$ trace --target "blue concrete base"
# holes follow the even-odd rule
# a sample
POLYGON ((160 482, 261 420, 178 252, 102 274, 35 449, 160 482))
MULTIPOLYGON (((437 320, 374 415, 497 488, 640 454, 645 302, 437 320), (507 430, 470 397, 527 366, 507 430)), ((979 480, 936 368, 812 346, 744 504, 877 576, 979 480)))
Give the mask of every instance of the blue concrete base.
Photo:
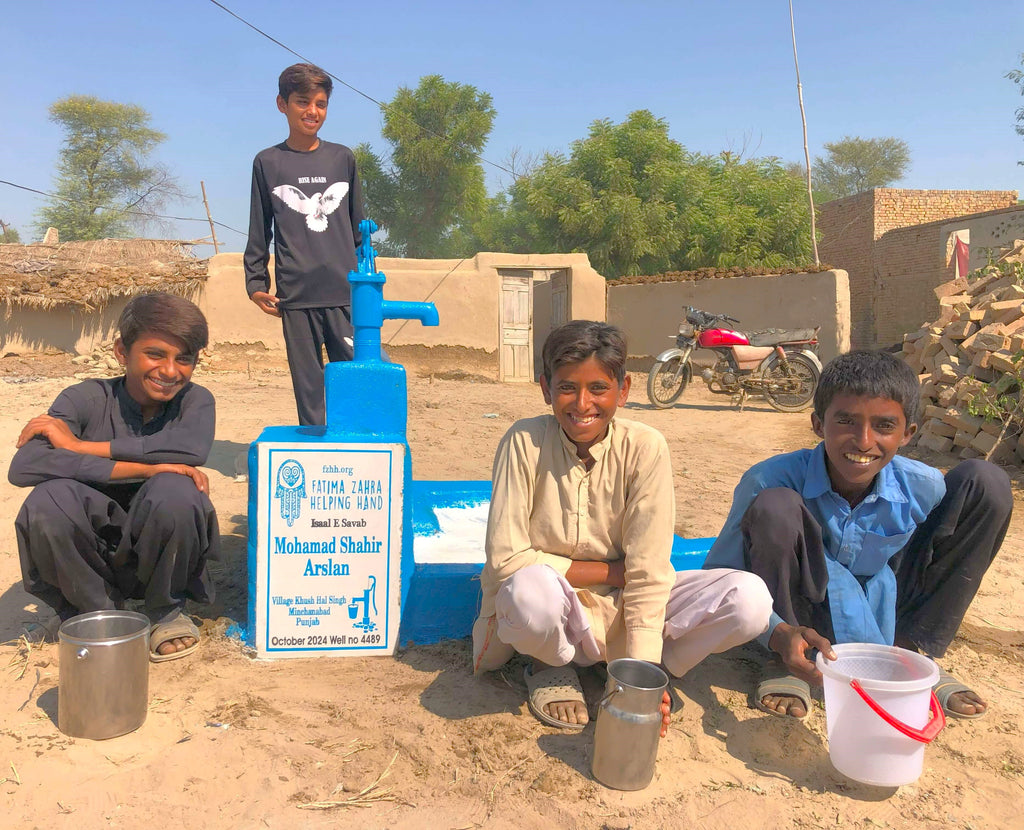
MULTIPOLYGON (((479 577, 483 565, 476 563, 441 564, 416 562, 410 587, 404 604, 399 639, 399 646, 431 644, 444 639, 465 637, 470 634, 478 611, 480 594, 479 577)), ((413 481, 411 495, 414 534, 419 537, 440 531, 434 511, 436 507, 474 506, 490 500, 491 483, 487 481, 413 481)), ((701 567, 714 538, 688 539, 675 536, 672 550, 672 562, 676 571, 695 570, 701 567)))

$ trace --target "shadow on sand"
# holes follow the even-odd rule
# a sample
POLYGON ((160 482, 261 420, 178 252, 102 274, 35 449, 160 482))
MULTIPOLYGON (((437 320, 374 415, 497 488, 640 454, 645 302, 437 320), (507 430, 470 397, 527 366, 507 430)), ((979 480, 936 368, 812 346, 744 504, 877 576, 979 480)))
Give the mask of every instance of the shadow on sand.
POLYGON ((700 705, 702 711, 701 724, 705 734, 722 742, 727 752, 751 770, 769 778, 779 779, 814 792, 834 792, 864 802, 886 801, 898 788, 875 787, 852 781, 836 771, 829 760, 825 727, 825 715, 820 696, 821 688, 811 690, 815 698, 810 715, 805 721, 762 713, 743 719, 737 717, 734 704, 722 703, 717 690, 738 692, 746 697, 748 707, 753 708, 753 694, 766 658, 762 648, 749 644, 720 655, 710 655, 702 664, 703 671, 675 683, 683 693, 700 705), (707 683, 707 678, 714 678, 714 689, 707 683))

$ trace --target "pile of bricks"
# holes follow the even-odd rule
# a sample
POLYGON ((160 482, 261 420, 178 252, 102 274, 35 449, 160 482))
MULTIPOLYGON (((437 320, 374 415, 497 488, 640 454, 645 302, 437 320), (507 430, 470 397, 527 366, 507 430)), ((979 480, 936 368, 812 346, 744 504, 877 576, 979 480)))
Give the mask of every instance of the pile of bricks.
POLYGON ((936 451, 958 453, 961 459, 982 457, 1001 463, 1024 463, 1024 437, 1022 430, 1023 407, 1017 408, 1024 369, 1024 264, 1024 241, 1019 241, 996 263, 935 288, 941 310, 940 318, 905 336, 901 356, 921 377, 923 416, 917 444, 936 451), (986 410, 992 417, 981 416, 986 410), (1003 413, 995 418, 997 408, 1003 413))

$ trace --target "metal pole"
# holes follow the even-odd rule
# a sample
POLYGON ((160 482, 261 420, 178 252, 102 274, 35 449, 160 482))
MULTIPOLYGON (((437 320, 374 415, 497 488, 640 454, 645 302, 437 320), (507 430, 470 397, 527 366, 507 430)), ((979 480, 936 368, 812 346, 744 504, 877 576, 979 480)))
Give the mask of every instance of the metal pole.
POLYGON ((207 215, 211 230, 211 236, 213 245, 215 250, 215 254, 219 254, 219 249, 215 231, 215 227, 212 218, 208 204, 205 188, 205 184, 201 179, 201 187, 204 205, 207 215))
POLYGON ((799 71, 792 0, 789 0, 789 6, 791 22, 791 27, 799 104, 802 123, 806 170, 808 199, 810 208, 811 233, 815 265, 820 266, 816 234, 816 223, 811 176, 811 167, 808 146, 806 118, 805 113, 799 71))

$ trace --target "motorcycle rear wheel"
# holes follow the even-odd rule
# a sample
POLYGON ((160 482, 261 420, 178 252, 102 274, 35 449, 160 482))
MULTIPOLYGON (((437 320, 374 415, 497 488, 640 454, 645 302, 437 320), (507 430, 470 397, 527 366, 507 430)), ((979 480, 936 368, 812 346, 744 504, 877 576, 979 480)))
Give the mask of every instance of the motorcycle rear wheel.
POLYGON ((681 365, 682 358, 677 356, 665 361, 656 362, 648 374, 647 387, 647 393, 651 404, 658 408, 667 408, 673 405, 683 393, 691 378, 692 369, 688 359, 681 365))
POLYGON ((777 358, 766 368, 764 375, 764 397, 774 409, 784 412, 796 412, 803 411, 811 405, 820 376, 819 370, 810 359, 800 354, 788 354, 789 374, 784 370, 781 360, 777 358))

